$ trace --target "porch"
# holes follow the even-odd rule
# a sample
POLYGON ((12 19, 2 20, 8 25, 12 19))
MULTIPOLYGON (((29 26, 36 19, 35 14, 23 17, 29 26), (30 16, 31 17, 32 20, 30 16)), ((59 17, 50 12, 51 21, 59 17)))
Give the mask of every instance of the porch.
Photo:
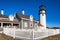
POLYGON ((7 28, 11 28, 15 26, 18 28, 19 28, 19 23, 7 22, 0 22, 0 28, 4 28, 3 27, 7 28))

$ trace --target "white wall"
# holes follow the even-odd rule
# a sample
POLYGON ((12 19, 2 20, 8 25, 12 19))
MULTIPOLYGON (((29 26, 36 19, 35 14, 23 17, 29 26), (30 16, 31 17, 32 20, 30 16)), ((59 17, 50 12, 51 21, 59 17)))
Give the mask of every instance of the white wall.
POLYGON ((42 24, 46 29, 46 14, 43 14, 45 15, 40 14, 40 24, 42 24))

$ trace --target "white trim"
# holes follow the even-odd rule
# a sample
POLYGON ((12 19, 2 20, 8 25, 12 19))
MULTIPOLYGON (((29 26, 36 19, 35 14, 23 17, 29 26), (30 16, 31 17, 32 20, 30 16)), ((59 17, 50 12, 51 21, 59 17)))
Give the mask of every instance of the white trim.
MULTIPOLYGON (((12 23, 10 22, 2 22, 5 23, 12 23)), ((1 22, 0 21, 0 23, 1 23, 1 22)))
MULTIPOLYGON (((5 23, 12 23, 16 24, 14 23, 19 24, 17 21, 17 23, 15 22, 2 22, 5 23)), ((0 21, 0 23, 1 23, 1 22, 0 21)))
POLYGON ((29 20, 31 19, 24 18, 20 18, 25 20, 29 20))

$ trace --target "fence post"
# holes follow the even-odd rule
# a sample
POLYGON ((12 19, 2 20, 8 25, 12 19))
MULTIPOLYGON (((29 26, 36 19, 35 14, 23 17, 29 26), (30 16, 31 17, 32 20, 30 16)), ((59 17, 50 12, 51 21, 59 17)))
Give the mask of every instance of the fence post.
POLYGON ((15 37, 15 25, 13 31, 14 31, 13 36, 14 39, 15 37))
POLYGON ((32 31, 32 37, 33 35, 32 39, 34 40, 34 28, 32 31))

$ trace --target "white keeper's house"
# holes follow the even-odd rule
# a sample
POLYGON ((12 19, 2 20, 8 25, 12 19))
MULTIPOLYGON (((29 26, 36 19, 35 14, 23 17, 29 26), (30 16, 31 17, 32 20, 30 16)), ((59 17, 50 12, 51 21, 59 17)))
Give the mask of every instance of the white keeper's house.
POLYGON ((39 28, 46 29, 46 15, 45 10, 46 12, 45 7, 46 6, 41 5, 39 8, 39 16, 38 16, 40 20, 39 21, 35 20, 33 16, 31 14, 30 16, 26 15, 24 9, 23 9, 21 13, 17 12, 16 12, 14 16, 11 15, 7 16, 4 14, 4 9, 1 9, 0 20, 0 26, 1 28, 6 27, 14 27, 15 26, 17 28, 24 29, 28 29, 39 28))

